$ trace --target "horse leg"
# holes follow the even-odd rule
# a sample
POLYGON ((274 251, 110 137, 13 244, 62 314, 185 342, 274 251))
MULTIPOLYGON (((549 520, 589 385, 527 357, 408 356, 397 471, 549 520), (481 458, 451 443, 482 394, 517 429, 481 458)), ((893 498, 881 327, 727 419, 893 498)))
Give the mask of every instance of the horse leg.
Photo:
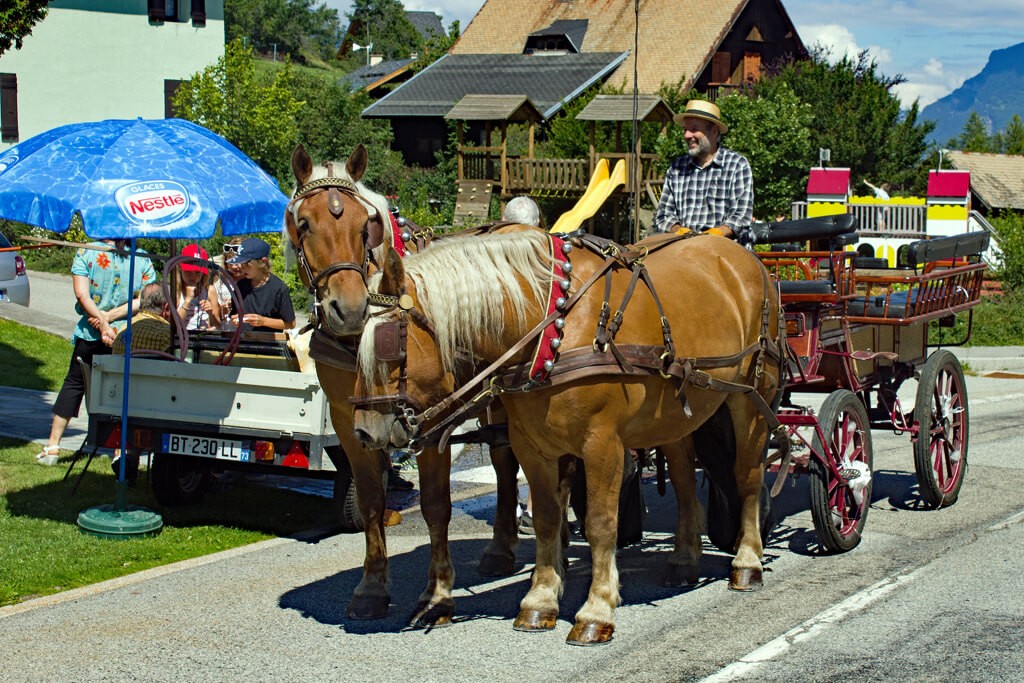
POLYGON ((702 510, 696 495, 695 468, 695 457, 691 439, 687 437, 681 441, 658 447, 666 458, 670 478, 677 501, 677 515, 674 547, 668 561, 667 571, 662 583, 666 586, 677 587, 691 585, 697 583, 702 552, 700 533, 701 529, 702 510))
MULTIPOLYGON (((531 587, 521 602, 519 612, 512 625, 516 631, 548 631, 555 627, 559 611, 559 600, 562 594, 564 577, 562 534, 562 527, 565 516, 561 482, 568 458, 562 458, 558 463, 537 458, 521 462, 531 490, 536 547, 535 567, 532 574, 531 587)), ((513 440, 513 448, 521 446, 513 440)))
POLYGON ((760 500, 764 471, 762 460, 763 447, 767 436, 764 418, 758 412, 750 399, 740 394, 731 394, 727 401, 732 417, 736 446, 734 473, 741 505, 739 534, 729 582, 730 589, 742 591, 758 590, 762 585, 762 563, 763 547, 760 526, 760 500))
POLYGON ((388 587, 388 561, 384 528, 385 488, 383 481, 383 453, 366 449, 354 438, 350 424, 346 434, 342 437, 342 431, 336 428, 352 469, 359 509, 364 522, 365 550, 363 577, 354 590, 346 613, 349 618, 361 620, 382 618, 386 616, 390 602, 388 587))
POLYGON ((623 446, 617 434, 595 430, 584 445, 584 461, 587 474, 587 511, 585 525, 592 558, 592 576, 588 599, 575 616, 575 623, 567 638, 567 643, 575 645, 592 645, 606 643, 612 639, 614 628, 614 609, 620 603, 619 580, 615 557, 618 523, 618 510, 623 468, 623 446))
POLYGON ((495 521, 492 538, 485 550, 478 566, 478 572, 483 576, 507 576, 514 573, 516 559, 514 550, 518 542, 518 474, 519 466, 510 446, 490 447, 491 461, 495 471, 497 480, 497 497, 495 521))
POLYGON ((450 479, 451 464, 449 449, 442 452, 435 448, 427 448, 417 457, 421 496, 421 509, 429 530, 431 546, 431 556, 427 586, 419 598, 410 622, 415 628, 449 625, 454 614, 454 602, 452 595, 455 574, 449 551, 448 532, 452 513, 450 479))

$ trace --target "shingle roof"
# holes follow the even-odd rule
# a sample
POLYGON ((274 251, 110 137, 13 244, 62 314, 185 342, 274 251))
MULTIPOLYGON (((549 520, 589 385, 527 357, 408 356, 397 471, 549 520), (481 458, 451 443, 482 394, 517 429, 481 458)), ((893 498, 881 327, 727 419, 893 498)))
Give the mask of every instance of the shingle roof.
POLYGON ((410 21, 420 34, 424 40, 428 40, 433 36, 441 37, 446 35, 440 16, 433 12, 427 11, 406 11, 405 16, 410 21))
POLYGON ((589 22, 587 19, 579 19, 575 20, 562 20, 556 21, 550 26, 531 33, 529 37, 534 37, 555 36, 564 35, 575 52, 581 52, 583 42, 589 22))
POLYGON ((564 101, 570 101, 589 87, 599 82, 627 58, 627 53, 606 53, 596 53, 535 56, 516 54, 489 54, 445 55, 398 88, 361 112, 364 117, 442 117, 467 94, 526 95, 546 119, 559 111, 564 101))
POLYGON ((1024 211, 1024 156, 1014 155, 979 153, 951 151, 946 156, 955 168, 971 172, 971 190, 991 209, 1005 208, 1024 211))
MULTIPOLYGON (((577 114, 576 118, 580 120, 609 121, 633 121, 633 95, 611 95, 599 94, 577 114)), ((654 95, 639 95, 637 99, 637 119, 641 121, 656 121, 666 123, 671 122, 673 114, 671 109, 661 98, 654 95)))
MULTIPOLYGON (((574 0, 570 2, 551 0, 487 0, 451 50, 453 55, 498 53, 519 53, 523 50, 525 37, 550 26, 560 20, 588 19, 589 23, 581 49, 584 53, 633 51, 637 23, 634 13, 634 0, 574 0)), ((664 81, 674 82, 681 75, 694 80, 710 60, 716 48, 750 0, 673 0, 639 0, 638 83, 640 92, 654 93, 664 81)), ((633 87, 634 58, 632 54, 611 78, 611 85, 633 87)))
POLYGON ((399 73, 404 71, 415 61, 412 59, 402 59, 384 61, 374 65, 361 67, 351 72, 339 80, 353 92, 365 88, 369 88, 383 80, 393 77, 399 73))
POLYGON ((489 95, 469 94, 464 97, 446 113, 445 118, 453 120, 478 121, 538 121, 542 119, 541 114, 526 95, 489 95))

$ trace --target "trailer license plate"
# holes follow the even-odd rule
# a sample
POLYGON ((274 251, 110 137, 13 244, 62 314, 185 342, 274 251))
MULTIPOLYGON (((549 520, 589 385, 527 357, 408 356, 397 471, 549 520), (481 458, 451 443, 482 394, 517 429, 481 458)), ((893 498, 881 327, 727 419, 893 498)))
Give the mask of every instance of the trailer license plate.
POLYGON ((206 437, 172 434, 165 433, 162 438, 163 452, 170 454, 195 456, 246 462, 252 462, 251 452, 247 442, 206 437))

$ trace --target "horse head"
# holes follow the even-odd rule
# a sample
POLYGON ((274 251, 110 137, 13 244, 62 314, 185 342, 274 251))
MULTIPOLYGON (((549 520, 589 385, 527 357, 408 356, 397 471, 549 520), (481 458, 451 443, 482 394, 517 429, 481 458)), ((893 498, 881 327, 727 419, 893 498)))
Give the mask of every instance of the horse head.
POLYGON ((330 333, 342 337, 359 335, 366 321, 368 308, 366 281, 370 266, 388 245, 389 231, 382 228, 390 222, 386 198, 365 187, 360 181, 366 170, 368 156, 364 145, 358 145, 344 165, 332 161, 315 166, 301 143, 293 151, 291 163, 297 186, 285 214, 286 257, 298 263, 300 277, 315 299, 315 316, 330 333))

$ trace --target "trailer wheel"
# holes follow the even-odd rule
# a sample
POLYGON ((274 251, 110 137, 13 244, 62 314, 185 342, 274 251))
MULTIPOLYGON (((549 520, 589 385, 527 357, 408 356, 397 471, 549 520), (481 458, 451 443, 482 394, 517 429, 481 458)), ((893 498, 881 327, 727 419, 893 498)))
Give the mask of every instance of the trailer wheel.
POLYGON ((346 461, 344 466, 338 467, 335 478, 333 499, 339 518, 342 531, 348 533, 364 531, 364 522, 359 511, 355 485, 351 470, 346 461))
POLYGON ((811 458, 809 484, 811 512, 815 529, 824 549, 829 552, 845 552, 855 547, 860 541, 871 500, 872 443, 869 419, 863 404, 853 392, 843 389, 831 393, 824 402, 819 413, 819 425, 825 440, 824 445, 816 432, 813 445, 815 456, 811 458))
POLYGON ((969 416, 967 390, 962 367, 954 354, 944 349, 930 354, 921 371, 914 411, 914 416, 919 428, 914 444, 915 472, 921 496, 930 507, 939 508, 949 506, 956 502, 965 477, 967 466, 969 416))
POLYGON ((151 488, 158 503, 165 506, 175 506, 192 504, 201 501, 210 485, 212 478, 208 463, 202 459, 154 452, 151 476, 151 488))

